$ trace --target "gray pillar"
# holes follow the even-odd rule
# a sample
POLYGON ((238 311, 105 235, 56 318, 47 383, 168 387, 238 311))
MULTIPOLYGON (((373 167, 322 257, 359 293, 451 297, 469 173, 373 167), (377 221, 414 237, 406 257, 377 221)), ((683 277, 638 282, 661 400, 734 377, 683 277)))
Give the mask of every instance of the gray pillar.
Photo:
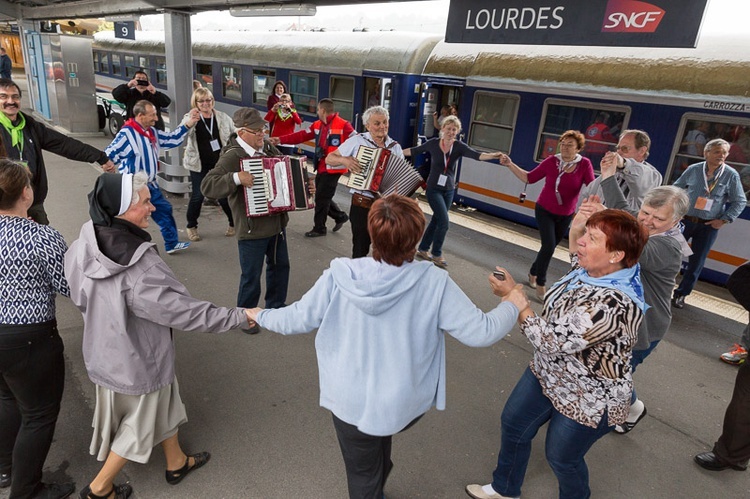
MULTIPOLYGON (((192 48, 190 15, 185 13, 169 12, 164 14, 165 20, 165 53, 169 94, 172 102, 169 108, 170 128, 174 129, 181 122, 182 118, 190 109, 190 99, 192 95, 192 48)), ((190 191, 189 173, 182 166, 182 147, 170 150, 158 176, 158 182, 161 188, 172 193, 186 193, 190 191)))

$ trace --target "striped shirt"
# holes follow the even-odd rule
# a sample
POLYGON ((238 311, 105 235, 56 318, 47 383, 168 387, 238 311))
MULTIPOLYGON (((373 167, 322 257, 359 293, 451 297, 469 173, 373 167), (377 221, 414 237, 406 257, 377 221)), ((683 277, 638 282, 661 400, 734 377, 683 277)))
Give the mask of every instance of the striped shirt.
POLYGON ((136 173, 140 171, 147 173, 150 182, 155 181, 158 170, 158 164, 159 150, 179 147, 183 142, 189 129, 182 125, 169 132, 162 131, 152 127, 151 131, 157 136, 157 144, 151 143, 148 138, 140 134, 128 126, 122 127, 111 143, 105 150, 108 157, 118 166, 118 173, 136 173))

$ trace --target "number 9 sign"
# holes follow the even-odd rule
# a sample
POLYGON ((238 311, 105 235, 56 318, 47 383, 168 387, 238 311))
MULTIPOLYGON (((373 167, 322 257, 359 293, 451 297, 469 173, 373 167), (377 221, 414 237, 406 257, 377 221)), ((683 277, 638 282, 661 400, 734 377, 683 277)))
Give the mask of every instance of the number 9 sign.
POLYGON ((135 21, 125 21, 121 22, 114 22, 115 38, 135 40, 135 21))

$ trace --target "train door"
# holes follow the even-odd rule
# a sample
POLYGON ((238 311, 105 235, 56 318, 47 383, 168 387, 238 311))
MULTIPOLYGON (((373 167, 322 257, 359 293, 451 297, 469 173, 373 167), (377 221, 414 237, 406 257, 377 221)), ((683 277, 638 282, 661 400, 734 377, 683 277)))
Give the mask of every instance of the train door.
POLYGON ((437 136, 439 131, 439 124, 443 115, 450 114, 458 114, 461 87, 458 86, 426 82, 422 84, 422 91, 420 101, 418 123, 418 140, 428 139, 437 136))
MULTIPOLYGON (((391 106, 393 83, 391 78, 364 77, 364 87, 362 109, 365 110, 370 107, 378 105, 383 107, 391 113, 391 106)), ((364 125, 361 121, 361 116, 358 115, 355 119, 356 121, 356 127, 360 132, 364 131, 364 125)))
POLYGON ((45 66, 45 62, 42 49, 42 42, 40 34, 34 31, 28 31, 25 36, 26 48, 30 65, 29 76, 29 92, 34 109, 48 119, 51 119, 51 114, 47 89, 45 66))

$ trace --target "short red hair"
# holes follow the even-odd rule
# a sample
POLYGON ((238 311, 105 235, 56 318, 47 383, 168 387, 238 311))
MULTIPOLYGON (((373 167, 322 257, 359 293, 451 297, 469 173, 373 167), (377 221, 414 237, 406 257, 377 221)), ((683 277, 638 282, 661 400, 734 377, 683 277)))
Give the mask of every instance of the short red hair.
POLYGON ((638 261, 649 236, 646 228, 633 216, 623 210, 607 209, 591 215, 586 224, 587 228, 596 228, 606 235, 606 250, 611 251, 623 251, 624 255, 622 262, 626 268, 633 267, 638 261))
POLYGON ((373 257, 376 261, 383 261, 391 265, 400 266, 405 262, 413 261, 417 246, 422 236, 425 226, 425 220, 424 215, 416 201, 410 198, 395 194, 377 200, 372 206, 368 216, 368 230, 372 241, 373 257))

